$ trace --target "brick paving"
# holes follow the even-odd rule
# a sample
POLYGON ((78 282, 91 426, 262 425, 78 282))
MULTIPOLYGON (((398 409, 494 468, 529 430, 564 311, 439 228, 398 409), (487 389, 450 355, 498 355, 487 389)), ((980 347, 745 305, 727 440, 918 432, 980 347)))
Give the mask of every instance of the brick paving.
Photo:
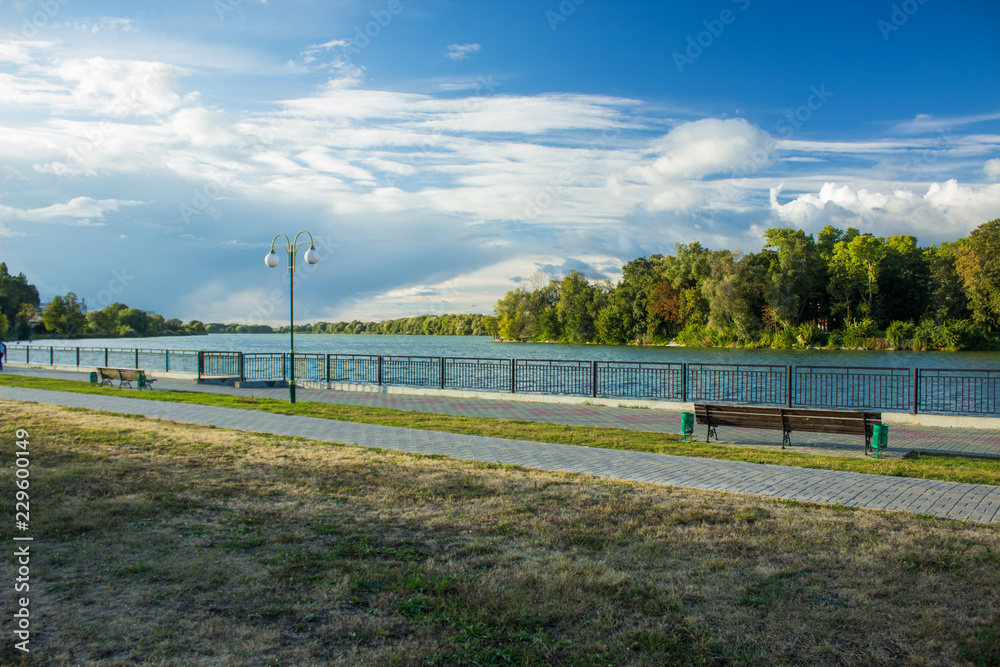
POLYGON ((849 507, 908 511, 938 517, 1000 524, 1000 487, 751 463, 686 457, 473 436, 198 405, 0 386, 0 398, 94 409, 241 430, 302 437, 317 440, 498 463, 691 488, 751 494, 771 498, 835 504, 849 507))
MULTIPOLYGON (((574 425, 607 427, 656 432, 680 433, 680 413, 655 409, 640 409, 578 404, 563 404, 495 399, 309 389, 300 387, 297 391, 297 400, 428 412, 432 413, 521 420, 574 425)), ((889 428, 889 447, 882 455, 892 458, 903 456, 913 450, 930 453, 1000 457, 1000 432, 986 429, 894 425, 889 428)), ((793 433, 790 451, 828 456, 864 457, 863 441, 859 437, 828 434, 793 433)), ((197 384, 192 380, 164 378, 157 381, 155 386, 162 390, 195 391, 287 400, 288 388, 265 388, 243 389, 219 385, 197 384)), ((781 432, 721 427, 719 444, 774 450, 781 450, 781 432)), ((88 373, 5 367, 5 372, 35 376, 87 381, 88 373)), ((698 426, 695 432, 695 440, 704 441, 705 428, 698 426)))

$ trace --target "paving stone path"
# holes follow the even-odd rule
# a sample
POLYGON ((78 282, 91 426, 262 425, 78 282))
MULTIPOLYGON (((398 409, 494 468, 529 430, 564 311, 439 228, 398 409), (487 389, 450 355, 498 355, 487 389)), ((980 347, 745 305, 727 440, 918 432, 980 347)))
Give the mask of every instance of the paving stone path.
POLYGON ((198 405, 0 386, 0 398, 95 409, 226 428, 302 437, 311 439, 505 464, 693 488, 752 494, 764 497, 833 504, 861 508, 908 511, 940 517, 1000 524, 1000 487, 718 460, 693 458, 473 436, 198 405))
MULTIPOLYGON (((566 404, 481 398, 461 398, 437 395, 393 394, 298 388, 297 400, 428 412, 475 417, 483 417, 673 433, 680 433, 680 413, 655 409, 635 409, 597 405, 566 404)), ((889 432, 889 446, 883 456, 900 457, 914 450, 935 453, 1000 457, 1000 432, 986 429, 909 426, 891 426, 889 432)), ((863 441, 859 437, 817 433, 793 433, 790 451, 827 456, 864 457, 863 441)), ((233 387, 195 383, 191 380, 164 378, 156 381, 157 390, 191 391, 287 400, 288 389, 238 389, 233 387)), ((781 450, 781 432, 750 429, 720 428, 720 443, 771 450, 781 450)), ((87 382, 89 373, 6 367, 4 372, 87 382)), ((704 426, 696 429, 696 439, 704 438, 704 426)))

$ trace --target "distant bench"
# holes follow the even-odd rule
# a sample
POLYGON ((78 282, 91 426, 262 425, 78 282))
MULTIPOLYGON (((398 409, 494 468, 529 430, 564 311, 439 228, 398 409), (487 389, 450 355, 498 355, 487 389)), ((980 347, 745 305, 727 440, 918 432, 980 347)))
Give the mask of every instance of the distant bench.
POLYGON ((119 381, 119 388, 123 388, 126 384, 130 388, 132 388, 132 382, 138 382, 138 389, 152 389, 152 384, 156 380, 147 376, 145 370, 135 369, 105 368, 97 368, 100 379, 100 384, 102 387, 106 383, 111 387, 113 379, 119 381))
POLYGON ((702 404, 695 404, 695 416, 697 423, 707 425, 707 443, 713 434, 718 441, 716 426, 724 426, 772 430, 780 430, 783 434, 782 449, 791 444, 790 435, 793 431, 813 432, 863 436, 865 440, 865 453, 870 452, 874 424, 881 424, 881 412, 874 412, 784 408, 779 407, 702 404))

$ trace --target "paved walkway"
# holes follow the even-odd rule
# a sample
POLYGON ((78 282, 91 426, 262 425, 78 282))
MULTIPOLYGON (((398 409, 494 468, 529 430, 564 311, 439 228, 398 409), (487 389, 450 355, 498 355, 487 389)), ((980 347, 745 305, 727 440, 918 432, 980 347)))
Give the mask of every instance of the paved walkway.
POLYGON ((834 504, 851 507, 905 511, 941 517, 1000 524, 1000 487, 842 472, 633 452, 473 436, 198 405, 0 386, 0 398, 103 410, 219 427, 303 437, 310 439, 508 464, 558 471, 584 473, 618 479, 758 495, 765 497, 834 504))
MULTIPOLYGON (((508 419, 672 433, 680 433, 680 413, 653 409, 637 409, 588 405, 517 401, 494 399, 321 390, 298 388, 297 400, 400 409, 445 414, 508 419)), ((931 453, 956 454, 1000 457, 1000 432, 984 429, 913 426, 892 426, 889 430, 889 447, 883 456, 900 457, 914 450, 931 453)), ((863 441, 858 437, 827 434, 793 433, 790 451, 828 456, 864 457, 863 441)), ((288 389, 244 389, 214 385, 200 385, 191 380, 164 378, 156 381, 157 390, 194 391, 287 400, 288 389)), ((781 432, 750 429, 719 428, 720 444, 774 450, 781 450, 781 432)), ((88 382, 88 373, 14 368, 7 366, 3 372, 88 382)), ((704 437, 704 427, 696 427, 696 438, 704 437)))

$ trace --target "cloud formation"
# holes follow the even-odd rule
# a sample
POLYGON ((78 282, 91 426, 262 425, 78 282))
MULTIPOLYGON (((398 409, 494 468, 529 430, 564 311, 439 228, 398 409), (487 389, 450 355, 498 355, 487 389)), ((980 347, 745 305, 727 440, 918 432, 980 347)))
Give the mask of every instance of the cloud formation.
MULTIPOLYGON (((282 286, 283 272, 261 273, 262 246, 276 233, 306 228, 325 240, 320 267, 303 287, 301 311, 306 318, 393 317, 421 311, 490 311, 496 298, 539 269, 556 275, 572 269, 614 279, 623 263, 641 254, 671 251, 673 243, 700 240, 710 246, 756 250, 768 225, 792 225, 814 233, 827 224, 886 234, 915 233, 925 245, 955 238, 999 214, 1000 204, 1000 137, 985 133, 940 135, 940 124, 926 119, 905 123, 889 136, 777 138, 745 118, 672 117, 635 98, 562 92, 515 94, 490 77, 433 84, 402 91, 366 82, 364 70, 344 58, 347 40, 335 39, 305 46, 288 73, 324 77, 320 84, 240 109, 205 103, 189 68, 162 61, 104 57, 60 57, 55 42, 13 42, 0 46, 0 98, 9 112, 0 128, 0 154, 8 185, 0 193, 0 234, 6 241, 35 235, 33 224, 59 224, 68 230, 62 259, 85 297, 103 286, 73 255, 77 247, 109 243, 94 226, 128 223, 129 234, 113 231, 122 252, 144 257, 135 284, 161 285, 165 274, 173 276, 170 293, 148 307, 190 318, 281 322, 285 308, 269 304, 282 286), (964 168, 962 181, 940 174, 964 168)), ((476 44, 454 44, 447 53, 458 61, 479 50, 476 44)))
POLYGON ((468 59, 470 54, 481 50, 481 44, 471 43, 469 44, 452 44, 447 47, 447 51, 445 53, 445 57, 454 60, 464 60, 468 59))

